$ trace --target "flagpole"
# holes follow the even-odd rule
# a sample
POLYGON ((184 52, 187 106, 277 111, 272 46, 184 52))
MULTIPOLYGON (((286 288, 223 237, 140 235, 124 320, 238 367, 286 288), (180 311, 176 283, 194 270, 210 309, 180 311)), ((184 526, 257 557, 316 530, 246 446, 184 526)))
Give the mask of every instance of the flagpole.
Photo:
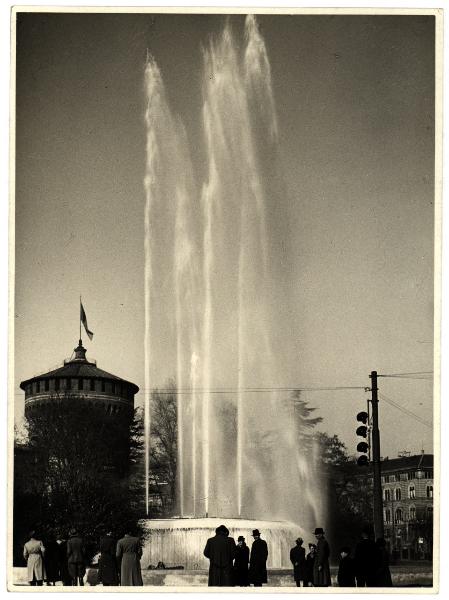
POLYGON ((81 300, 81 296, 80 294, 80 299, 79 316, 79 337, 80 343, 82 346, 81 329, 81 304, 82 304, 81 300))

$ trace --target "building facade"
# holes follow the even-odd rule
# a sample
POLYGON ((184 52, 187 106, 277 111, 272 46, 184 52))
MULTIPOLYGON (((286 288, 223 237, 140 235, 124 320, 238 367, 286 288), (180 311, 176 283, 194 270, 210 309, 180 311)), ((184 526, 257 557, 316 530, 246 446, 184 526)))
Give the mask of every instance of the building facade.
POLYGON ((423 453, 420 455, 400 457, 392 459, 384 459, 381 464, 384 523, 384 535, 393 558, 397 560, 407 560, 428 559, 432 558, 433 534, 433 497, 434 493, 433 480, 433 455, 423 453))

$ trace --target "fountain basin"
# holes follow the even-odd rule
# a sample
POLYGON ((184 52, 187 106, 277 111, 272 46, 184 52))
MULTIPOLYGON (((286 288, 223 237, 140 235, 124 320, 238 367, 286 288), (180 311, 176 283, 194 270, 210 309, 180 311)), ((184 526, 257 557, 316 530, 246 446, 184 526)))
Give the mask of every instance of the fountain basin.
POLYGON ((140 523, 145 532, 143 551, 141 562, 142 569, 148 569, 162 561, 166 567, 181 566, 185 569, 194 570, 208 569, 209 563, 203 554, 207 539, 215 535, 215 529, 223 523, 230 531, 230 536, 237 540, 238 535, 244 535, 247 544, 251 549, 252 539, 252 530, 259 529, 262 538, 268 543, 268 568, 291 568, 290 557, 290 550, 295 544, 296 537, 302 537, 306 541, 313 536, 309 532, 308 536, 299 525, 286 521, 268 521, 231 518, 195 518, 177 518, 152 520, 148 519, 142 520, 140 523))

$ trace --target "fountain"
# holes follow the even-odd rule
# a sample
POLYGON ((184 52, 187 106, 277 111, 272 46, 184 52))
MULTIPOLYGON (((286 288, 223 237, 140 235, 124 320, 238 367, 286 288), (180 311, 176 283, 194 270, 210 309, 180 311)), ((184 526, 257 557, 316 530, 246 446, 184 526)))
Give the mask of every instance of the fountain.
MULTIPOLYGON (((227 20, 220 36, 212 37, 204 49, 202 125, 204 144, 191 143, 192 133, 172 111, 160 69, 153 57, 148 57, 145 72, 147 154, 145 184, 145 431, 148 442, 151 424, 150 405, 151 389, 176 372, 178 432, 178 489, 179 519, 145 521, 148 537, 141 565, 163 562, 201 568, 206 564, 201 550, 219 523, 224 522, 232 533, 250 536, 253 527, 261 530, 270 547, 270 567, 289 567, 288 551, 296 537, 320 523, 323 514, 313 456, 301 454, 293 404, 284 393, 273 391, 278 373, 277 358, 272 348, 272 329, 275 325, 275 304, 272 293, 275 272, 271 254, 273 235, 267 218, 271 169, 277 151, 278 131, 268 55, 254 15, 246 16, 242 51, 227 20)), ((148 444, 146 462, 148 474, 148 444)))

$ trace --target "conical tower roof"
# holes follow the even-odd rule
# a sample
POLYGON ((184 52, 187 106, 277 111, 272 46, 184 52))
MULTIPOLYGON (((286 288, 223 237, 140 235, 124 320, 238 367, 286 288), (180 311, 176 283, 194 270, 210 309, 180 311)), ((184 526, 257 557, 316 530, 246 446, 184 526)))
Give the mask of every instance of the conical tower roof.
POLYGON ((125 383, 129 386, 133 394, 138 393, 139 387, 133 383, 119 377, 115 375, 98 368, 95 363, 87 360, 86 355, 86 349, 82 346, 82 341, 80 338, 78 345, 74 350, 74 356, 68 360, 64 361, 64 365, 57 369, 35 376, 20 383, 21 390, 25 390, 26 386, 37 380, 68 378, 76 377, 102 379, 125 383))

